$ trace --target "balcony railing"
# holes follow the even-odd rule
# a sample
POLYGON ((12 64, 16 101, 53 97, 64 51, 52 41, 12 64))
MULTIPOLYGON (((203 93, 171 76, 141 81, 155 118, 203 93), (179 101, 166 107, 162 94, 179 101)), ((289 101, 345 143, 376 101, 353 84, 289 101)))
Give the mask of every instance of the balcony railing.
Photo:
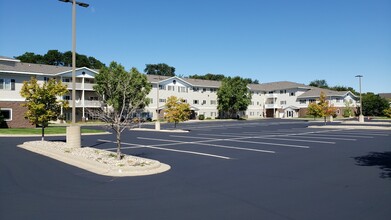
MULTIPOLYGON (((88 83, 84 83, 84 90, 91 90, 92 92, 93 88, 93 87, 95 84, 88 83)), ((83 88, 82 83, 76 83, 76 90, 83 90, 83 88)), ((70 82, 66 82, 68 83, 64 83, 67 87, 68 90, 71 90, 72 88, 72 83, 70 82)))
POLYGON ((280 108, 279 105, 275 104, 265 104, 265 108, 268 109, 275 109, 280 108))
POLYGON ((265 94, 265 97, 268 98, 276 98, 279 96, 276 94, 265 94))
MULTIPOLYGON (((95 107, 93 108, 101 107, 101 104, 103 104, 99 101, 84 100, 84 107, 89 107, 87 108, 95 107)), ((75 105, 75 107, 83 107, 83 103, 82 100, 76 100, 75 105)), ((72 100, 68 100, 69 104, 69 107, 72 107, 72 100)))

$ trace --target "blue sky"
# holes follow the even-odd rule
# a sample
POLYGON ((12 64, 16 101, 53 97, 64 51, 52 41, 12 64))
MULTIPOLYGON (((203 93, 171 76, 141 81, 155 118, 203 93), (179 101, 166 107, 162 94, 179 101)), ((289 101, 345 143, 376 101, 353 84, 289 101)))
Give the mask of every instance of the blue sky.
MULTIPOLYGON (((307 84, 314 79, 325 79, 330 86, 339 85, 350 86, 358 90, 358 79, 353 76, 359 74, 363 75, 362 92, 391 92, 391 0, 219 0, 81 0, 90 4, 89 8, 77 7, 77 52, 94 57, 107 64, 115 60, 129 69, 134 66, 142 72, 146 64, 165 63, 176 68, 176 74, 186 75, 213 73, 257 79, 261 82, 270 82, 287 80, 307 84)), ((71 50, 71 4, 52 0, 0 0, 0 55, 12 57, 28 52, 43 54, 52 48, 63 52, 71 50)))

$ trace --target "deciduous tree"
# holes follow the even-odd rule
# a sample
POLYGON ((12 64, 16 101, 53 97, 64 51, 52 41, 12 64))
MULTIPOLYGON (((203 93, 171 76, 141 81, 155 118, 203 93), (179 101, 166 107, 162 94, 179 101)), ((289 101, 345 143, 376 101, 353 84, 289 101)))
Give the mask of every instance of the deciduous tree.
POLYGON ((58 97, 65 95, 68 91, 66 86, 62 85, 61 81, 56 81, 55 79, 51 79, 40 86, 36 78, 32 77, 30 81, 25 81, 20 92, 21 96, 25 98, 26 102, 23 106, 27 107, 27 111, 24 116, 34 125, 40 125, 42 128, 42 140, 44 140, 44 128, 48 126, 48 122, 52 120, 57 120, 57 119, 61 112, 61 107, 66 108, 68 107, 68 103, 63 100, 58 100, 58 97))
POLYGON ((175 76, 175 68, 164 63, 160 63, 158 64, 146 64, 146 68, 144 70, 145 73, 150 75, 154 75, 171 76, 175 76))
POLYGON ((103 103, 102 108, 94 111, 90 111, 90 114, 109 124, 116 134, 117 150, 117 159, 121 159, 121 133, 127 128, 134 124, 132 119, 137 110, 141 110, 148 105, 150 100, 147 97, 152 87, 152 85, 148 82, 147 77, 139 72, 136 68, 132 68, 128 73, 122 65, 112 62, 109 67, 102 67, 95 78, 97 85, 94 86, 94 89, 100 97, 100 99, 103 103))
POLYGON ((387 99, 383 98, 378 95, 376 95, 373 93, 367 93, 362 95, 363 114, 367 116, 379 116, 383 115, 383 110, 387 109, 389 107, 389 103, 387 99))
POLYGON ((232 118, 236 118, 238 111, 246 111, 248 106, 251 102, 251 92, 247 86, 247 82, 242 78, 238 77, 230 78, 232 77, 226 77, 222 82, 221 86, 217 92, 218 102, 218 110, 224 115, 232 118))
POLYGON ((189 120, 190 114, 190 105, 187 103, 182 99, 178 99, 178 98, 174 96, 169 96, 165 105, 165 112, 164 119, 168 121, 169 122, 175 122, 174 126, 176 127, 177 123, 189 120))

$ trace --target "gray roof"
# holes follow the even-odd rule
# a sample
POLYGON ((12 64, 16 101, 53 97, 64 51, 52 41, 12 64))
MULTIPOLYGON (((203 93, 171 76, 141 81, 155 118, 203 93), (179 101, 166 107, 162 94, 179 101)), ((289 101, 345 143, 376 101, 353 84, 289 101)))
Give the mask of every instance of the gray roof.
POLYGON ((344 96, 349 93, 350 93, 355 97, 356 97, 354 94, 349 91, 337 91, 326 89, 315 87, 308 87, 310 90, 297 97, 300 98, 310 98, 319 97, 321 92, 324 92, 326 96, 335 96, 340 97, 344 96))
POLYGON ((287 81, 278 81, 280 82, 276 82, 257 84, 250 84, 249 86, 251 90, 262 91, 272 91, 288 89, 300 88, 309 89, 309 86, 303 84, 287 81))
POLYGON ((4 61, 15 62, 20 62, 20 60, 9 57, 4 56, 0 56, 0 61, 4 61))
POLYGON ((385 98, 391 100, 391 93, 379 93, 379 96, 383 98, 385 98))
POLYGON ((5 72, 9 71, 10 72, 24 73, 45 74, 45 75, 56 74, 72 70, 72 68, 70 67, 57 66, 40 64, 36 64, 17 62, 0 62, 0 71, 5 72))
MULTIPOLYGON (((180 79, 194 86, 212 87, 216 87, 216 88, 220 87, 221 83, 220 81, 206 80, 196 79, 188 78, 184 78, 174 77, 180 79)), ((147 79, 152 83, 156 83, 157 81, 161 81, 166 80, 173 77, 156 75, 151 75, 147 74, 147 79)))

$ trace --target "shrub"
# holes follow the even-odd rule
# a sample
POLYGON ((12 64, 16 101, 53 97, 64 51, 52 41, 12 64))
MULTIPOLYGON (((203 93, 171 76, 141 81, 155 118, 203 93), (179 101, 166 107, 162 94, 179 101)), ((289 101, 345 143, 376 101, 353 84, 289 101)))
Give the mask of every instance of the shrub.
POLYGON ((391 118, 391 106, 390 108, 383 110, 384 115, 389 118, 391 118))
POLYGON ((205 118, 205 116, 203 115, 199 115, 198 118, 200 120, 204 120, 205 118))

